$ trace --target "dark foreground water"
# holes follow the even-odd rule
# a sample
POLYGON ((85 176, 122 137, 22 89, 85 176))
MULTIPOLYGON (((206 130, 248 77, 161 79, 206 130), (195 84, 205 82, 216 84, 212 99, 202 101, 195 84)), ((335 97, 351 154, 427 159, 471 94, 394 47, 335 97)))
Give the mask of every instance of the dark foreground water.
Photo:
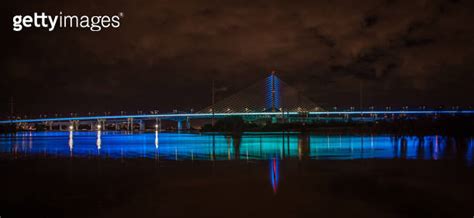
POLYGON ((152 133, 131 134, 115 132, 28 132, 0 136, 0 217, 7 217, 318 217, 472 217, 474 213, 472 205, 474 199, 473 138, 455 138, 443 136, 343 135, 330 135, 287 133, 252 133, 230 136, 222 134, 152 133))

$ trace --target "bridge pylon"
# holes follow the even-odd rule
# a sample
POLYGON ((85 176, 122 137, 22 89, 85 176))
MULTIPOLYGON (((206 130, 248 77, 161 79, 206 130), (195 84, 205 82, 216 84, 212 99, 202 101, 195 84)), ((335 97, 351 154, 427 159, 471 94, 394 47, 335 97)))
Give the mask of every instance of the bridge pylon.
POLYGON ((269 112, 280 112, 313 111, 322 111, 323 109, 306 97, 302 95, 299 91, 286 83, 279 78, 273 70, 270 75, 264 79, 259 81, 248 87, 198 112, 199 113, 230 113, 269 112))

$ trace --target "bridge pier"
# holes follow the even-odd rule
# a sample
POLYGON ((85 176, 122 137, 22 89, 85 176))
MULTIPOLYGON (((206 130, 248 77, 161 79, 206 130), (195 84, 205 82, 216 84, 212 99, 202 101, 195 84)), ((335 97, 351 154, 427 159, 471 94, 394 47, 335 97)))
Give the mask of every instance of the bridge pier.
POLYGON ((155 122, 155 131, 159 132, 161 129, 161 119, 159 119, 157 118, 155 122))
POLYGON ((104 130, 105 132, 106 128, 106 120, 104 119, 98 119, 98 125, 102 126, 101 127, 100 130, 104 130))
POLYGON ((44 124, 49 131, 52 131, 53 129, 53 122, 51 121, 48 121, 44 122, 44 124))
POLYGON ((145 126, 143 120, 139 120, 139 131, 144 131, 145 130, 145 126))
POLYGON ((133 118, 127 118, 127 131, 133 131, 133 118))
POLYGON ((186 122, 186 129, 189 130, 191 129, 191 124, 190 119, 191 118, 187 117, 186 122))
POLYGON ((177 130, 180 131, 182 130, 182 120, 178 120, 177 123, 177 130))
POLYGON ((102 130, 105 130, 103 131, 107 130, 107 126, 106 123, 107 125, 106 119, 103 119, 102 122, 102 126, 103 126, 102 130))
POLYGON ((70 126, 68 128, 69 131, 73 130, 77 131, 79 126, 79 121, 75 120, 71 120, 70 122, 69 120, 70 126), (71 128, 72 126, 72 130, 71 128))

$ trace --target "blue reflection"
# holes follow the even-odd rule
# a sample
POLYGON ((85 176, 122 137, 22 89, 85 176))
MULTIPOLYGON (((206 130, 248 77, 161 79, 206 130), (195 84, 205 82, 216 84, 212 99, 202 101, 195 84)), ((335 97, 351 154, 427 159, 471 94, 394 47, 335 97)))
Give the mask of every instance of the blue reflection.
POLYGON ((468 146, 466 154, 466 160, 467 164, 469 167, 473 167, 474 165, 473 159, 474 155, 474 138, 471 138, 468 143, 468 146))
POLYGON ((276 158, 272 158, 270 161, 270 172, 271 182, 274 194, 278 193, 277 192, 279 181, 279 160, 276 158))
POLYGON ((107 158, 150 158, 168 160, 261 160, 282 159, 365 159, 370 158, 393 159, 412 159, 433 160, 455 158, 462 158, 472 165, 473 155, 473 138, 459 142, 452 138, 437 135, 420 137, 414 136, 370 135, 361 136, 349 135, 324 135, 289 133, 246 133, 239 135, 209 134, 161 133, 157 132, 134 134, 107 131, 87 132, 74 132, 23 132, 10 135, 0 135, 0 153, 8 153, 12 155, 48 155, 86 157, 97 156, 107 158))

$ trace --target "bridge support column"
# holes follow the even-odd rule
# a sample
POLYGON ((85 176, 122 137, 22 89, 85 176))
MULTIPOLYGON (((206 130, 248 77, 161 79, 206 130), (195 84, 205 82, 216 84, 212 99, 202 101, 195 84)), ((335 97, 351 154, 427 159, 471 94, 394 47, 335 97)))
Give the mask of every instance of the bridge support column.
POLYGON ((155 122, 155 131, 159 132, 161 129, 161 119, 159 119, 157 118, 155 122))
POLYGON ((182 120, 178 120, 177 123, 177 130, 180 131, 182 130, 182 120))
POLYGON ((48 126, 49 131, 52 131, 53 129, 53 122, 51 121, 47 122, 46 123, 47 128, 48 126))
POLYGON ((79 121, 75 120, 71 120, 70 122, 70 126, 68 128, 69 132, 71 130, 71 126, 73 131, 74 130, 77 131, 79 126, 79 121))
POLYGON ((128 118, 127 121, 127 131, 133 131, 133 118, 128 118))
POLYGON ((190 130, 191 129, 191 125, 189 117, 187 117, 186 122, 186 129, 190 130))
POLYGON ((145 126, 143 120, 139 120, 139 131, 144 131, 145 130, 145 126))
POLYGON ((100 130, 104 130, 105 132, 106 128, 106 120, 104 119, 99 119, 98 121, 98 125, 102 126, 101 127, 100 130))

